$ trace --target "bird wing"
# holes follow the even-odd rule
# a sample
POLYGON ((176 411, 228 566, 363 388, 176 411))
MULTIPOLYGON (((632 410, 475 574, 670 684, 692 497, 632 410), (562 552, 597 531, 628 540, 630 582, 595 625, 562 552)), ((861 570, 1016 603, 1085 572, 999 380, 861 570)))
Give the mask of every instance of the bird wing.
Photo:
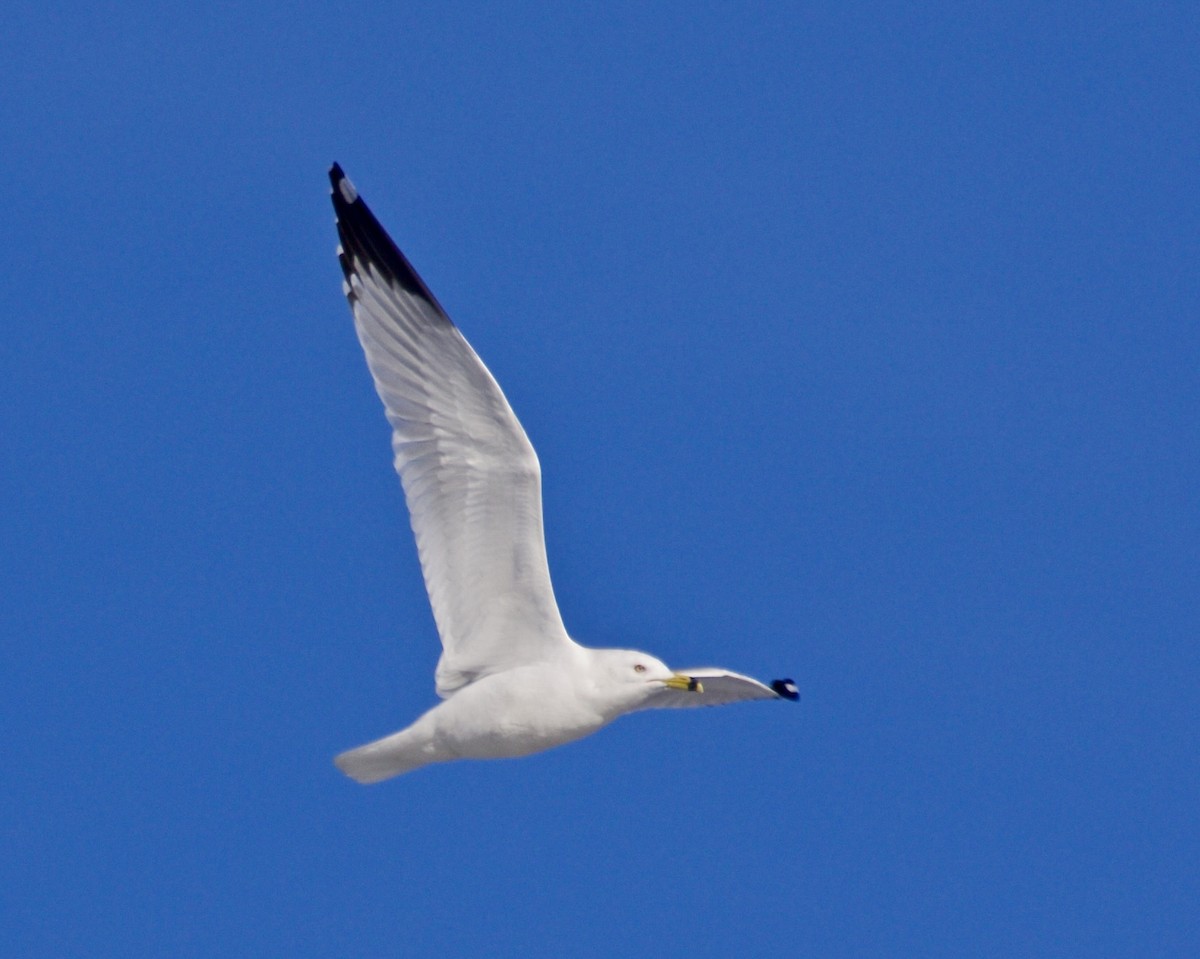
POLYGON ((764 699, 775 699, 798 700, 799 695, 795 682, 790 679, 773 680, 769 685, 747 676, 716 667, 702 667, 690 669, 678 669, 678 673, 696 680, 702 688, 698 691, 663 688, 657 691, 647 700, 642 708, 671 708, 724 705, 736 702, 764 699))
POLYGON ((561 619, 551 585, 543 534, 539 463, 535 451, 495 380, 336 164, 330 170, 346 292, 367 362, 393 431, 394 464, 403 485, 424 577, 443 648, 436 675, 437 692, 444 697, 482 676, 551 657, 570 641, 561 619))

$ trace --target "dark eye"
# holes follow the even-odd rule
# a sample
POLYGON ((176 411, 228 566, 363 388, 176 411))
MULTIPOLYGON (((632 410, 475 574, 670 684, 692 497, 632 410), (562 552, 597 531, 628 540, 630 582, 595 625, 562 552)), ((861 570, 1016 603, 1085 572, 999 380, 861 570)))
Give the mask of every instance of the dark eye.
POLYGON ((644 673, 646 670, 646 666, 639 663, 633 667, 635 672, 640 673, 644 673))

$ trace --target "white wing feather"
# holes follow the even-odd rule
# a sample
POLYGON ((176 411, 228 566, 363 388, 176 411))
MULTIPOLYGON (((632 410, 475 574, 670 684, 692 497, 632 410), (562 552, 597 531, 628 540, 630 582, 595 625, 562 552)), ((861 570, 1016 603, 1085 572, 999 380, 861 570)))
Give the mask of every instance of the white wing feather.
POLYGON ((437 691, 443 697, 482 676, 553 657, 569 640, 552 591, 543 535, 539 464, 532 446, 495 380, 336 165, 331 172, 346 292, 369 368, 393 431, 394 464, 403 485, 425 581, 443 647, 436 675, 437 691))
POLYGON ((688 691, 665 688, 655 692, 642 708, 676 708, 724 705, 737 702, 764 699, 783 699, 794 700, 800 698, 794 682, 789 679, 775 680, 770 686, 750 677, 716 667, 702 667, 676 670, 680 674, 698 680, 702 691, 688 691))

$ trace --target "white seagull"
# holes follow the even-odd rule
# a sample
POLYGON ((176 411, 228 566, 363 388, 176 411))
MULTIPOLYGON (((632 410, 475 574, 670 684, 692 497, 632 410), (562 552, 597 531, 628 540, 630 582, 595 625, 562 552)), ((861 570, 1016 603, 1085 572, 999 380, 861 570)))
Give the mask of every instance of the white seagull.
POLYGON ((672 670, 654 656, 633 650, 588 648, 573 641, 564 627, 551 586, 543 534, 539 463, 533 448, 495 380, 337 165, 330 169, 345 290, 372 377, 393 431, 394 464, 403 486, 426 585, 443 649, 436 671, 436 692, 443 699, 406 729, 336 756, 336 766, 359 783, 374 783, 436 762, 525 756, 590 735, 623 714, 647 708, 717 705, 752 699, 799 699, 792 679, 763 683, 717 667, 672 670))

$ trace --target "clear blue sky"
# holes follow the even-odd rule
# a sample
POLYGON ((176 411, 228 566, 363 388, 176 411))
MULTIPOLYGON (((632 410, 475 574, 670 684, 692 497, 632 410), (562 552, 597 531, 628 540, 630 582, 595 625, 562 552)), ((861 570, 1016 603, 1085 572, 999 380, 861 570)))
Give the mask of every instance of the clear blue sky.
POLYGON ((1184 956, 1200 949, 1200 601, 1200 187, 1200 17, 1194 4, 800 4, 690 3, 36 4, 7 5, 0 70, 0 170, 4 202, 0 426, 0 935, 10 956, 690 956, 1184 956), (709 663, 799 681, 803 702, 633 716, 581 743, 522 761, 440 766, 367 790, 336 773, 333 753, 400 727, 432 703, 437 643, 388 446, 388 431, 342 300, 326 169, 338 159, 504 386, 542 458, 550 564, 567 627, 584 643, 644 647, 679 666, 709 663))

